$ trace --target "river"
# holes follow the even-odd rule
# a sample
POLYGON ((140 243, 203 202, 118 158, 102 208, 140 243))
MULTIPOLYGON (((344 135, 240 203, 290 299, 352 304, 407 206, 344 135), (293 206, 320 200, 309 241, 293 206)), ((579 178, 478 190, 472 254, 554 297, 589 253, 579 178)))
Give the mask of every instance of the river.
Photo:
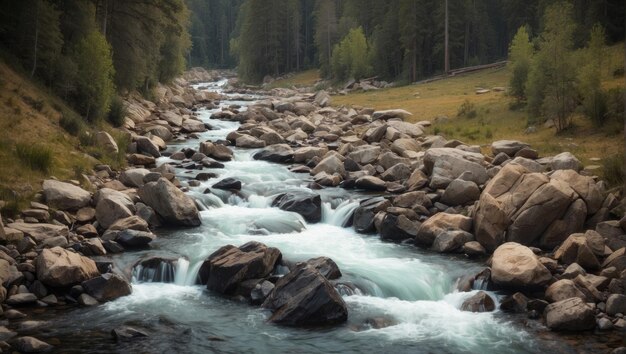
MULTIPOLYGON (((114 262, 122 269, 130 267, 136 260, 145 255, 163 255, 180 259, 173 270, 173 283, 133 281, 133 294, 93 308, 74 307, 48 310, 38 317, 51 322, 39 336, 67 352, 101 353, 118 352, 203 353, 346 353, 357 352, 414 353, 479 352, 483 353, 538 352, 545 346, 522 326, 519 319, 497 311, 490 313, 472 313, 459 310, 462 302, 476 292, 457 293, 455 281, 463 275, 475 273, 485 266, 456 256, 434 254, 412 246, 381 241, 377 235, 357 234, 352 227, 343 227, 360 200, 372 195, 335 188, 318 189, 324 204, 322 222, 308 225, 299 215, 270 207, 272 196, 291 190, 306 189, 311 180, 310 175, 290 172, 286 166, 252 159, 255 150, 234 149, 234 160, 225 164, 225 168, 206 170, 219 176, 189 190, 204 208, 201 212, 202 226, 189 229, 159 229, 150 250, 114 255, 114 262), (342 282, 350 282, 362 290, 343 294, 350 313, 347 324, 325 329, 300 329, 281 327, 266 322, 267 314, 262 309, 216 295, 195 284, 195 276, 201 262, 219 247, 228 244, 237 246, 253 239, 280 249, 288 261, 301 261, 320 256, 331 257, 343 272, 342 282), (132 325, 148 332, 150 337, 137 341, 115 343, 110 336, 110 330, 122 324, 132 325), (219 180, 233 176, 244 183, 240 194, 216 190, 211 195, 202 193, 219 180), (376 330, 365 323, 373 318, 383 319, 391 325, 376 330)), ((201 139, 171 144, 168 149, 171 153, 187 146, 197 149, 200 141, 225 139, 227 133, 238 128, 238 123, 210 119, 213 110, 200 110, 199 117, 215 129, 201 134, 201 139)), ((178 169, 177 174, 182 182, 192 179, 198 171, 178 169)), ((220 91, 225 81, 208 84, 210 90, 220 91)), ((245 105, 250 102, 224 100, 221 105, 245 105)), ((169 162, 169 158, 162 157, 157 163, 169 162)), ((490 293, 497 301, 499 295, 490 293)))

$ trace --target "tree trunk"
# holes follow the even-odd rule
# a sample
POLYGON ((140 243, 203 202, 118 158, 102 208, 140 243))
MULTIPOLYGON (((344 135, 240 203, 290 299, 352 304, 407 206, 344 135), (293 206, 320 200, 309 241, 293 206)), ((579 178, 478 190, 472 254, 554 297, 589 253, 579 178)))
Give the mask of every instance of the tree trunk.
POLYGON ((39 26, 38 5, 39 1, 35 1, 35 14, 34 12, 35 19, 35 36, 34 41, 33 60, 33 64, 30 76, 33 77, 36 71, 37 65, 38 44, 39 26))
POLYGON ((444 29, 445 27, 444 42, 444 70, 446 75, 448 74, 450 70, 449 57, 449 34, 448 27, 449 23, 448 4, 448 0, 445 0, 445 22, 444 29))

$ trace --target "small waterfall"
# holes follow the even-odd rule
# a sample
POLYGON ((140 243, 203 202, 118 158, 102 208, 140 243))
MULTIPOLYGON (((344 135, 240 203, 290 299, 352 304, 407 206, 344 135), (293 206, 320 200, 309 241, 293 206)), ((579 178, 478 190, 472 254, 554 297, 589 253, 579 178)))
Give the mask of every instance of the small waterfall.
POLYGON ((347 227, 351 225, 353 213, 360 204, 360 201, 346 200, 340 204, 333 210, 330 203, 323 203, 322 208, 322 222, 328 224, 343 227, 347 227))
POLYGON ((199 270, 204 262, 202 261, 196 262, 192 265, 190 261, 183 257, 176 259, 167 259, 154 257, 140 262, 133 268, 132 276, 133 282, 138 283, 146 282, 151 283, 171 283, 182 286, 189 286, 196 285, 199 270))

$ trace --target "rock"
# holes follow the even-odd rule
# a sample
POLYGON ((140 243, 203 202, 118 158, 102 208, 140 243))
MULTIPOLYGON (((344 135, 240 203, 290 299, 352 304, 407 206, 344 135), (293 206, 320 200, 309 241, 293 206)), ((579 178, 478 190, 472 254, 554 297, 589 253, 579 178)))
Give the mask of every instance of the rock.
POLYGON ((394 118, 399 118, 402 120, 404 120, 412 116, 412 113, 402 109, 389 109, 391 110, 375 111, 372 115, 372 119, 375 120, 388 120, 394 118))
POLYGON ((253 159, 261 160, 279 163, 286 163, 294 160, 294 151, 289 145, 285 144, 277 144, 275 145, 267 146, 260 151, 254 154, 253 159))
MULTIPOLYGON (((150 138, 142 136, 134 138, 137 145, 137 149, 139 153, 151 156, 157 158, 161 156, 159 148, 150 138)), ((166 135, 163 139, 166 140, 171 140, 171 133, 168 132, 170 136, 166 135)))
POLYGON ((485 249, 479 242, 475 241, 471 241, 466 243, 463 245, 463 251, 467 256, 472 257, 482 256, 486 254, 486 250, 485 249))
POLYGON ((16 339, 12 341, 12 346, 20 352, 25 353, 35 353, 46 352, 50 351, 55 347, 34 337, 25 336, 16 339))
POLYGON ((273 311, 268 321, 284 325, 297 326, 316 326, 338 324, 346 321, 348 315, 347 306, 339 294, 324 276, 314 268, 306 264, 302 263, 297 265, 292 271, 277 281, 275 287, 263 304, 262 307, 273 311))
POLYGON ((139 338, 148 337, 148 334, 146 332, 127 326, 122 326, 111 330, 111 334, 115 340, 120 341, 132 340, 139 338))
POLYGON ((414 238, 420 225, 413 222, 403 215, 395 215, 387 212, 383 219, 380 228, 380 237, 385 240, 400 241, 411 238, 414 238))
POLYGON ((117 154, 119 150, 116 142, 110 134, 104 131, 101 131, 97 133, 96 132, 95 137, 96 145, 104 149, 107 153, 112 154, 117 154))
POLYGON ((19 294, 11 295, 6 301, 6 303, 11 306, 24 306, 31 305, 36 303, 38 299, 37 296, 31 293, 17 293, 19 294))
POLYGON ((316 175, 321 172, 325 172, 331 175, 335 173, 339 174, 344 175, 346 171, 345 171, 343 162, 340 158, 335 155, 330 155, 319 162, 311 172, 312 175, 316 175))
POLYGON ((72 184, 53 180, 44 180, 43 185, 43 192, 46 202, 53 207, 62 210, 76 210, 89 205, 91 201, 91 193, 79 187, 72 184))
POLYGON ((218 182, 213 185, 212 187, 217 189, 232 190, 241 190, 242 184, 242 182, 233 178, 224 178, 218 182))
POLYGON ((293 160, 297 163, 301 163, 306 162, 310 160, 315 157, 323 158, 323 156, 329 151, 325 148, 317 147, 302 147, 295 150, 293 160))
POLYGON ((150 171, 144 168, 132 168, 123 171, 120 175, 120 181, 125 185, 131 187, 140 187, 144 185, 144 177, 150 173, 150 171))
POLYGON ((597 325, 598 329, 604 331, 608 330, 613 329, 613 323, 607 318, 601 318, 597 320, 597 325))
POLYGON ((461 250, 464 245, 474 240, 474 236, 466 231, 458 230, 446 230, 437 235, 432 245, 432 249, 437 252, 444 253, 455 252, 461 250))
POLYGON ((585 295, 578 289, 573 281, 568 279, 561 279, 552 284, 547 288, 545 293, 546 299, 550 302, 556 302, 564 300, 575 297, 586 300, 585 295))
POLYGON ((566 240, 555 252, 554 257, 556 259, 567 265, 574 263, 576 263, 586 269, 591 270, 600 268, 600 264, 593 251, 589 246, 585 234, 571 234, 566 240))
POLYGON ((519 292, 507 296, 503 298, 500 304, 500 308, 503 312, 514 313, 523 313, 527 311, 529 306, 529 299, 523 294, 519 292))
POLYGON ((603 190, 595 181, 592 177, 580 175, 575 170, 558 170, 551 174, 551 178, 560 180, 568 184, 578 195, 585 203, 587 214, 590 215, 594 214, 601 208, 605 198, 603 190))
POLYGON ((463 215, 459 214, 437 213, 422 223, 417 233, 416 238, 417 243, 430 247, 438 235, 445 231, 452 230, 470 231, 472 227, 472 219, 463 215))
POLYGON ((79 223, 89 222, 95 219, 95 209, 91 207, 85 207, 80 209, 76 212, 75 217, 76 221, 81 222, 79 223))
POLYGON ((200 143, 199 152, 220 161, 228 161, 232 160, 233 155, 233 151, 225 145, 219 144, 215 144, 209 141, 200 143))
POLYGON ((566 170, 570 169, 578 172, 581 168, 581 164, 579 160, 575 156, 569 152, 564 152, 552 157, 550 165, 553 171, 560 170, 566 170))
POLYGON ((155 159, 154 157, 141 154, 131 154, 127 156, 127 160, 129 164, 134 165, 140 165, 147 166, 154 165, 155 163, 155 159))
POLYGON ((472 181, 479 185, 483 184, 489 179, 486 168, 482 164, 484 161, 484 156, 478 153, 468 152, 453 148, 432 148, 427 150, 424 156, 424 165, 427 173, 431 175, 430 188, 446 188, 453 180, 459 178, 463 173, 468 177, 464 180, 472 181))
POLYGON ((314 102, 321 107, 326 107, 330 105, 331 103, 331 97, 326 91, 322 90, 321 90, 319 91, 318 91, 314 98, 314 102))
POLYGON ((66 237, 70 234, 67 226, 64 226, 52 224, 36 223, 38 224, 22 223, 11 223, 7 225, 7 229, 14 229, 24 233, 22 234, 31 237, 38 245, 48 238, 61 237, 66 237))
POLYGON ((382 149, 379 146, 363 145, 347 155, 347 159, 348 158, 356 162, 361 165, 365 165, 374 163, 378 158, 382 149))
POLYGON ((455 179, 449 184, 441 198, 441 202, 447 205, 453 206, 460 205, 464 205, 468 203, 476 201, 480 198, 480 190, 478 186, 474 182, 470 181, 466 181, 459 179, 455 179))
POLYGON ((59 247, 55 247, 50 249, 44 249, 39 255, 36 260, 37 276, 39 280, 47 286, 56 287, 64 287, 80 283, 100 275, 98 270, 94 261, 86 257, 80 256, 79 254, 65 250, 59 247))
POLYGON ((156 235, 150 232, 127 229, 119 232, 113 241, 114 241, 126 247, 131 248, 139 248, 147 246, 151 242, 156 239, 156 235))
POLYGON ((465 300, 461 306, 461 311, 478 312, 491 312, 495 310, 495 303, 491 297, 485 291, 480 291, 471 297, 465 300))
POLYGON ((4 326, 1 326, 0 329, 0 341, 7 341, 16 336, 17 336, 17 333, 12 331, 8 329, 4 326))
POLYGON ((139 189, 139 195, 144 203, 149 206, 167 223, 172 225, 191 226, 197 226, 201 224, 198 210, 194 201, 165 178, 161 178, 156 182, 149 182, 139 189))
POLYGON ((355 184, 356 188, 372 191, 386 191, 386 185, 384 181, 379 178, 372 176, 364 176, 357 179, 355 184))
POLYGON ((250 299, 252 304, 257 305, 261 305, 269 295, 276 285, 268 281, 265 280, 260 283, 255 285, 255 287, 250 293, 250 299))
POLYGON ((321 199, 320 195, 314 193, 298 192, 290 192, 276 197, 272 203, 272 207, 277 207, 282 210, 295 212, 303 216, 306 221, 310 223, 315 223, 320 221, 322 216, 321 205, 321 199))
POLYGON ((261 140, 249 135, 242 135, 241 137, 237 138, 235 144, 237 147, 248 148, 262 148, 266 146, 266 145, 265 141, 261 140))
POLYGON ((132 216, 135 210, 133 202, 128 195, 121 192, 106 188, 102 188, 96 195, 96 205, 95 216, 99 223, 103 228, 107 228, 114 224, 117 220, 127 218, 132 216))
POLYGON ((614 316, 619 313, 626 314, 626 295, 620 294, 610 294, 606 302, 606 313, 611 316, 614 316))
POLYGON ((110 301, 120 297, 130 295, 132 292, 132 287, 126 279, 119 275, 112 273, 106 273, 83 282, 81 284, 86 294, 88 294, 100 302, 110 301))
POLYGON ((411 174, 411 170, 409 166, 403 163, 399 163, 387 169, 380 177, 385 181, 405 181, 411 174))
POLYGON ((553 303, 547 306, 545 310, 546 324, 548 328, 558 331, 581 331, 593 329, 596 326, 594 310, 589 306, 580 298, 575 297, 572 298, 553 303))
POLYGON ((388 200, 382 197, 373 198, 362 200, 359 207, 355 210, 353 218, 353 225, 355 230, 360 233, 369 233, 374 231, 374 218, 377 213, 382 210, 386 210, 387 207, 391 205, 388 200))
POLYGON ((491 149, 494 156, 498 155, 500 153, 504 153, 510 157, 514 157, 520 150, 531 147, 530 145, 519 141, 511 140, 500 140, 498 141, 494 141, 491 146, 491 149))
POLYGON ((83 306, 97 306, 99 303, 96 299, 91 296, 87 294, 83 293, 84 294, 80 294, 77 300, 78 303, 83 306))
POLYGON ((318 258, 313 258, 306 261, 306 263, 314 268, 320 272, 326 279, 330 280, 334 280, 340 278, 342 274, 337 265, 333 260, 327 257, 316 257, 318 258))
POLYGON ((116 230, 121 231, 131 229, 129 230, 145 231, 149 231, 149 227, 146 221, 140 217, 135 215, 136 216, 132 216, 118 220, 107 229, 110 230, 116 230))
POLYGON ((270 274, 274 268, 276 262, 280 260, 281 254, 278 249, 266 246, 258 242, 252 241, 243 245, 238 248, 231 245, 222 247, 207 258, 201 269, 201 278, 207 279, 207 288, 222 294, 228 294, 233 292, 239 283, 246 280, 263 278, 270 274))
POLYGON ((551 280, 552 276, 548 269, 540 263, 535 255, 528 247, 512 242, 508 242, 498 247, 495 251, 492 258, 492 281, 499 286, 510 288, 534 288, 544 286, 551 280))

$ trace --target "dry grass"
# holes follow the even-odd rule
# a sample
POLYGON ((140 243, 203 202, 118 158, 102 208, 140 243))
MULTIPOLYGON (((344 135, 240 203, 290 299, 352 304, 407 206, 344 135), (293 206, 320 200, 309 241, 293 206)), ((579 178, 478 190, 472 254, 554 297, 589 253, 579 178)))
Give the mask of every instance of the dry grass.
POLYGON ((45 89, 34 83, 24 79, 4 63, 0 62, 0 77, 2 81, 0 88, 0 195, 16 193, 22 200, 27 199, 39 190, 43 179, 52 176, 62 179, 76 178, 77 171, 89 171, 97 161, 83 153, 79 148, 79 141, 60 127, 59 122, 61 115, 58 109, 69 110, 60 99, 46 93, 45 89), (17 146, 43 146, 52 156, 46 173, 42 168, 34 168, 24 161, 23 152, 21 160, 18 152, 17 146))
MULTIPOLYGON (((556 135, 554 129, 541 126, 535 127, 537 132, 526 134, 527 114, 522 110, 514 111, 509 108, 513 100, 504 93, 492 91, 486 94, 475 95, 476 88, 507 87, 510 75, 508 68, 491 69, 434 82, 366 92, 353 93, 343 96, 333 96, 333 104, 337 106, 348 105, 384 109, 401 108, 413 113, 412 121, 430 120, 434 122, 436 117, 445 117, 431 128, 431 133, 441 134, 449 139, 457 139, 469 144, 477 144, 482 146, 486 152, 489 142, 501 139, 513 139, 525 141, 538 150, 542 156, 568 151, 576 155, 586 164, 600 164, 590 158, 602 158, 616 154, 624 149, 623 137, 618 129, 612 128, 599 129, 594 127, 588 118, 580 116, 574 116, 572 128, 566 132, 556 135), (457 117, 457 113, 462 104, 467 101, 475 106, 477 113, 475 118, 457 117)), ((623 46, 617 45, 608 50, 606 70, 603 70, 603 84, 606 88, 624 86, 624 77, 614 78, 613 71, 623 63, 623 46)))
POLYGON ((268 88, 282 88, 303 87, 311 87, 315 85, 316 81, 320 78, 319 74, 319 70, 315 69, 304 71, 297 73, 290 77, 285 79, 277 80, 268 85, 268 88))

